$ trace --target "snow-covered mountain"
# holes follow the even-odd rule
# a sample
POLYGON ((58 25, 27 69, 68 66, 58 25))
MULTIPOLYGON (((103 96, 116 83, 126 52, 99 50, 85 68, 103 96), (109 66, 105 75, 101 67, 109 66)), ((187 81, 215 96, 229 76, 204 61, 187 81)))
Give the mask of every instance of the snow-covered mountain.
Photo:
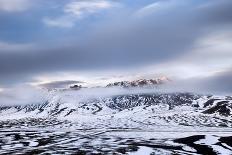
POLYGON ((231 148, 232 132, 232 96, 223 96, 207 95, 183 92, 175 93, 171 93, 158 92, 157 86, 171 81, 166 78, 157 78, 157 79, 126 81, 110 84, 106 87, 92 88, 84 88, 78 85, 71 86, 70 88, 49 90, 46 97, 42 101, 34 103, 14 106, 0 106, 0 154, 15 154, 19 153, 24 154, 64 154, 68 153, 73 154, 129 154, 135 152, 139 154, 200 154, 224 154, 228 155, 232 154, 231 148))
POLYGON ((135 87, 152 87, 162 84, 169 82, 170 82, 170 79, 166 77, 158 77, 160 78, 148 79, 142 79, 131 81, 123 81, 111 83, 106 86, 107 87, 120 87, 124 88, 135 87))
POLYGON ((0 108, 0 120, 34 118, 41 118, 46 119, 48 118, 66 120, 74 122, 79 128, 89 128, 106 127, 115 128, 120 126, 121 128, 128 127, 132 127, 142 128, 144 123, 152 128, 155 125, 166 125, 199 126, 212 126, 216 127, 219 126, 232 127, 232 97, 216 96, 208 96, 189 93, 155 93, 118 95, 107 97, 99 97, 80 99, 76 94, 71 91, 57 91, 52 93, 51 93, 47 101, 43 103, 19 106, 5 106, 0 108))
MULTIPOLYGON (((96 95, 92 96, 88 94, 88 87, 83 95, 78 94, 84 89, 71 89, 54 90, 49 92, 46 101, 40 103, 14 106, 0 106, 0 154, 16 154, 20 152, 22 154, 74 154, 131 154, 135 153, 142 154, 164 154, 168 155, 175 154, 221 154, 230 155, 232 152, 231 148, 232 130, 232 97, 228 96, 223 96, 205 95, 189 93, 140 93, 130 92, 128 88, 126 94, 108 95, 104 96, 100 95, 96 95)), ((100 88, 98 91, 105 93, 112 88, 100 88)))

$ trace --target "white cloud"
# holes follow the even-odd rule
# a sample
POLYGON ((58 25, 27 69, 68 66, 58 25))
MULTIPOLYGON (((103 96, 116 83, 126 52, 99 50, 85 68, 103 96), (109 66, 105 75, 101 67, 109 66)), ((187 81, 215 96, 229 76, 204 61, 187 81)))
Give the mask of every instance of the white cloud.
POLYGON ((203 36, 201 38, 197 39, 192 47, 189 51, 177 58, 157 65, 152 65, 141 69, 140 72, 145 73, 146 69, 148 74, 152 72, 150 71, 154 71, 154 73, 160 73, 168 76, 169 77, 173 76, 178 79, 184 79, 200 77, 203 78, 208 76, 212 76, 215 72, 227 70, 231 69, 232 63, 232 43, 231 45, 232 39, 232 32, 224 30, 215 30, 214 32, 203 36))
POLYGON ((112 2, 100 0, 96 1, 82 1, 74 2, 70 3, 65 6, 64 10, 66 13, 70 13, 76 15, 78 17, 80 17, 86 14, 95 13, 101 10, 111 8, 113 6, 112 2))
POLYGON ((15 105, 22 105, 31 104, 42 103, 46 101, 47 95, 47 91, 43 90, 44 89, 40 89, 27 85, 21 85, 11 88, 5 88, 0 94, 0 105, 10 106, 15 105))
POLYGON ((151 15, 152 14, 158 13, 164 11, 162 12, 166 12, 171 8, 178 6, 176 5, 181 5, 182 3, 182 1, 178 1, 178 4, 176 0, 170 0, 168 1, 160 1, 153 3, 147 5, 141 8, 137 11, 136 11, 135 15, 138 17, 142 17, 151 15))
POLYGON ((30 6, 30 1, 28 0, 0 0, 0 11, 13 12, 18 12, 23 11, 29 8, 30 6))
POLYGON ((135 14, 135 15, 140 17, 151 14, 151 13, 155 13, 153 12, 159 9, 161 4, 159 3, 161 2, 156 2, 151 4, 150 4, 138 10, 135 14))
POLYGON ((116 4, 114 3, 109 1, 101 0, 93 0, 91 1, 76 1, 69 3, 68 4, 64 6, 64 15, 61 16, 56 18, 52 18, 46 17, 43 19, 43 23, 44 23, 48 26, 53 27, 70 28, 74 26, 76 21, 90 15, 106 9, 113 7, 116 4))
POLYGON ((54 27, 69 28, 70 28, 74 26, 74 24, 75 20, 71 18, 68 17, 70 16, 61 16, 63 17, 53 18, 49 18, 47 17, 43 18, 43 24, 44 22, 47 26, 54 27))
POLYGON ((200 49, 196 49, 195 53, 196 52, 202 54, 207 54, 210 56, 216 56, 214 55, 228 57, 228 55, 231 59, 232 55, 232 51, 231 53, 232 46, 231 41, 232 43, 232 33, 231 31, 227 31, 219 30, 220 31, 216 31, 213 33, 208 35, 197 40, 196 43, 199 46, 197 47, 201 47, 200 49))

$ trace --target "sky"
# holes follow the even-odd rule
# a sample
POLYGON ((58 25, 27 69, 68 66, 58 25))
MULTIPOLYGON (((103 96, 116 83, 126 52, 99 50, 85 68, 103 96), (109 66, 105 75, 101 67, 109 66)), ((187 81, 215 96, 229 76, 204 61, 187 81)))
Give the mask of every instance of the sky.
POLYGON ((160 76, 166 76, 177 81, 184 81, 193 85, 198 85, 205 88, 232 93, 232 0, 226 0, 107 0, 0 0, 0 92, 13 88, 26 85, 37 86, 45 85, 50 87, 56 84, 89 83, 95 85, 101 84, 107 81, 117 81, 136 78, 150 78, 160 76))

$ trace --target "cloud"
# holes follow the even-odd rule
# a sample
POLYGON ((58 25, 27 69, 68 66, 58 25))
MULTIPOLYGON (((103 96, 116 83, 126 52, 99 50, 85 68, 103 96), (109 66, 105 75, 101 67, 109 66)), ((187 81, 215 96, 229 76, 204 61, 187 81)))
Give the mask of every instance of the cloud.
MULTIPOLYGON (((168 93, 185 92, 189 92, 206 95, 214 94, 215 95, 230 95, 232 92, 232 70, 230 69, 223 72, 217 72, 213 75, 199 78, 192 78, 184 80, 174 81, 169 82, 169 83, 157 86, 155 89, 145 88, 132 88, 128 89, 120 88, 114 87, 116 88, 84 88, 77 91, 70 90, 60 91, 55 91, 49 92, 45 89, 41 89, 33 87, 26 85, 21 85, 16 87, 4 89, 0 92, 0 106, 24 105, 31 104, 37 104, 46 102, 49 99, 57 95, 60 99, 61 102, 73 102, 89 100, 90 99, 103 98, 121 95, 139 94, 150 93, 168 93)), ((57 81, 55 82, 47 83, 40 86, 44 86, 48 88, 61 87, 69 84, 80 83, 80 81, 57 81)))
POLYGON ((19 105, 36 104, 45 102, 47 100, 48 94, 46 90, 39 89, 26 85, 21 85, 19 86, 10 88, 6 88, 1 92, 0 93, 0 105, 6 106, 19 105))
POLYGON ((169 9, 175 7, 176 3, 178 5, 180 5, 180 1, 170 0, 166 1, 158 1, 147 5, 141 8, 137 11, 136 11, 135 15, 139 17, 141 17, 148 16, 152 14, 161 12, 165 11, 169 11, 169 9))
MULTIPOLYGON (((72 31, 68 30, 71 35, 68 37, 64 36, 62 32, 56 31, 58 38, 62 38, 56 40, 54 44, 50 43, 46 38, 33 49, 28 49, 18 53, 6 52, 0 48, 0 84, 10 84, 14 82, 19 82, 31 80, 35 77, 43 73, 65 72, 74 71, 93 72, 110 70, 112 72, 116 70, 130 72, 131 69, 138 70, 150 65, 157 66, 164 63, 166 67, 159 70, 168 69, 175 65, 179 67, 183 66, 190 66, 190 68, 184 67, 189 70, 195 69, 195 66, 202 69, 202 73, 210 67, 213 69, 224 69, 225 63, 229 63, 229 59, 217 58, 220 53, 224 56, 226 51, 230 51, 230 45, 227 49, 221 49, 217 42, 212 43, 208 48, 208 53, 204 52, 204 58, 200 58, 202 49, 205 49, 206 44, 198 44, 200 39, 210 36, 208 40, 219 34, 224 34, 232 31, 231 27, 232 23, 230 15, 231 14, 232 1, 228 0, 214 1, 205 1, 201 2, 178 0, 168 0, 167 2, 159 1, 158 9, 154 7, 153 3, 146 6, 141 6, 140 9, 127 9, 131 6, 111 10, 110 18, 107 18, 104 22, 96 23, 91 21, 92 26, 91 29, 85 27, 85 32, 76 33, 76 29, 72 31), (149 8, 149 13, 141 17, 136 16, 139 11, 149 8), (220 50, 222 52, 210 52, 212 48, 220 50), (203 62, 206 56, 209 60, 203 62), (192 52, 197 48, 199 52, 192 52), (222 60, 226 60, 223 65, 222 60), (188 61, 193 64, 188 65, 188 61), (169 2, 174 4, 170 6, 169 2), (216 68, 213 64, 217 64, 216 68), (211 56, 212 53, 216 56, 211 56), (156 9, 156 11, 150 11, 156 9)), ((94 5, 88 9, 84 9, 76 6, 77 0, 74 5, 77 10, 77 16, 87 14, 104 9, 104 5, 94 11, 89 11, 94 5)), ((140 72, 152 72, 154 69, 147 70, 143 70, 140 72)), ((71 11, 66 14, 71 14, 75 16, 74 12, 71 11)), ((179 76, 188 76, 185 72, 179 76)), ((98 1, 87 1, 93 3, 98 1)), ((223 39, 219 38, 220 42, 223 39)))
POLYGON ((50 27, 55 27, 66 28, 70 28, 74 26, 75 24, 75 19, 70 16, 61 16, 63 17, 54 18, 50 18, 46 17, 42 19, 43 23, 50 27))
POLYGON ((58 88, 67 88, 72 85, 77 84, 81 84, 85 82, 79 81, 65 80, 67 81, 54 81, 46 83, 41 84, 38 86, 49 89, 58 88))
POLYGON ((29 0, 0 0, 0 11, 11 12, 19 12, 24 11, 28 9, 30 7, 31 3, 29 0))
POLYGON ((64 12, 73 14, 78 17, 81 17, 85 15, 86 14, 90 14, 95 13, 102 10, 110 8, 113 6, 112 2, 103 0, 95 0, 91 1, 80 1, 72 2, 66 5, 64 9, 64 12))
POLYGON ((226 69, 228 70, 217 72, 214 73, 214 74, 203 77, 198 77, 190 78, 182 80, 178 80, 162 88, 165 91, 185 92, 193 92, 201 94, 207 94, 226 95, 230 95, 232 92, 232 69, 226 69))
POLYGON ((74 26, 77 20, 79 20, 92 14, 94 14, 106 9, 108 9, 114 6, 115 3, 111 2, 112 1, 98 0, 92 0, 88 1, 74 1, 69 3, 64 6, 63 10, 64 14, 58 17, 54 18, 47 17, 43 18, 43 22, 47 25, 51 27, 70 28, 74 26))
POLYGON ((187 52, 183 54, 177 58, 169 61, 170 62, 163 62, 159 64, 154 64, 150 66, 145 67, 136 71, 146 74, 159 74, 169 76, 173 78, 177 78, 182 79, 197 77, 206 76, 212 75, 215 71, 221 71, 231 67, 232 65, 232 51, 231 53, 232 45, 231 46, 232 38, 232 31, 229 31, 222 29, 198 38, 194 43, 193 47, 187 52))
POLYGON ((28 86, 24 85, 21 85, 21 86, 9 88, 4 90, 3 92, 0 92, 0 106, 14 106, 35 104, 39 104, 44 103, 48 100, 54 98, 52 99, 57 99, 61 102, 68 102, 66 103, 74 102, 72 103, 82 102, 91 99, 113 97, 111 96, 126 95, 133 94, 152 93, 156 93, 161 92, 160 90, 156 89, 134 89, 112 88, 83 88, 77 91, 78 90, 70 90, 72 89, 61 91, 48 91, 45 89, 41 89, 28 86))
POLYGON ((201 79, 199 83, 199 88, 201 88, 207 90, 208 90, 214 93, 214 92, 219 93, 227 93, 227 95, 230 95, 232 92, 232 69, 230 69, 230 70, 218 72, 211 76, 201 79))

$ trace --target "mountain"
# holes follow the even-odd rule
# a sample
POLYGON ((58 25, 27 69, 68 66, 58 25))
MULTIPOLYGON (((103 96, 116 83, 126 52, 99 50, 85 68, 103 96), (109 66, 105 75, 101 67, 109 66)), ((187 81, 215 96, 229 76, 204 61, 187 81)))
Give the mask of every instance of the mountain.
POLYGON ((131 81, 123 81, 111 83, 106 86, 107 87, 120 87, 124 88, 135 87, 152 87, 162 84, 169 82, 171 82, 169 81, 171 80, 166 77, 159 77, 161 78, 149 79, 142 79, 131 81))
MULTIPOLYGON (((100 154, 131 154, 135 153, 140 154, 197 154, 201 155, 216 154, 230 155, 232 153, 231 149, 232 133, 232 96, 224 96, 206 95, 190 93, 134 93, 121 95, 101 96, 83 96, 77 93, 83 90, 77 90, 70 89, 50 91, 46 101, 40 103, 16 106, 0 106, 0 154, 81 154, 85 155, 100 154)), ((100 88, 99 91, 107 91, 111 88, 100 88)))
MULTIPOLYGON (((115 128, 119 127, 123 128, 127 127, 132 128, 143 128, 145 124, 152 128, 157 125, 205 126, 210 126, 215 127, 219 126, 232 127, 232 97, 199 95, 190 93, 161 93, 120 95, 108 97, 99 97, 83 99, 79 99, 79 97, 69 91, 58 91, 50 94, 49 99, 44 103, 19 106, 6 106, 0 108, 0 120, 37 118, 65 120, 73 122, 72 125, 76 125, 80 128, 95 128, 102 127, 115 128), (79 118, 85 118, 83 120, 79 118)), ((31 123, 28 121, 27 125, 31 123)))

